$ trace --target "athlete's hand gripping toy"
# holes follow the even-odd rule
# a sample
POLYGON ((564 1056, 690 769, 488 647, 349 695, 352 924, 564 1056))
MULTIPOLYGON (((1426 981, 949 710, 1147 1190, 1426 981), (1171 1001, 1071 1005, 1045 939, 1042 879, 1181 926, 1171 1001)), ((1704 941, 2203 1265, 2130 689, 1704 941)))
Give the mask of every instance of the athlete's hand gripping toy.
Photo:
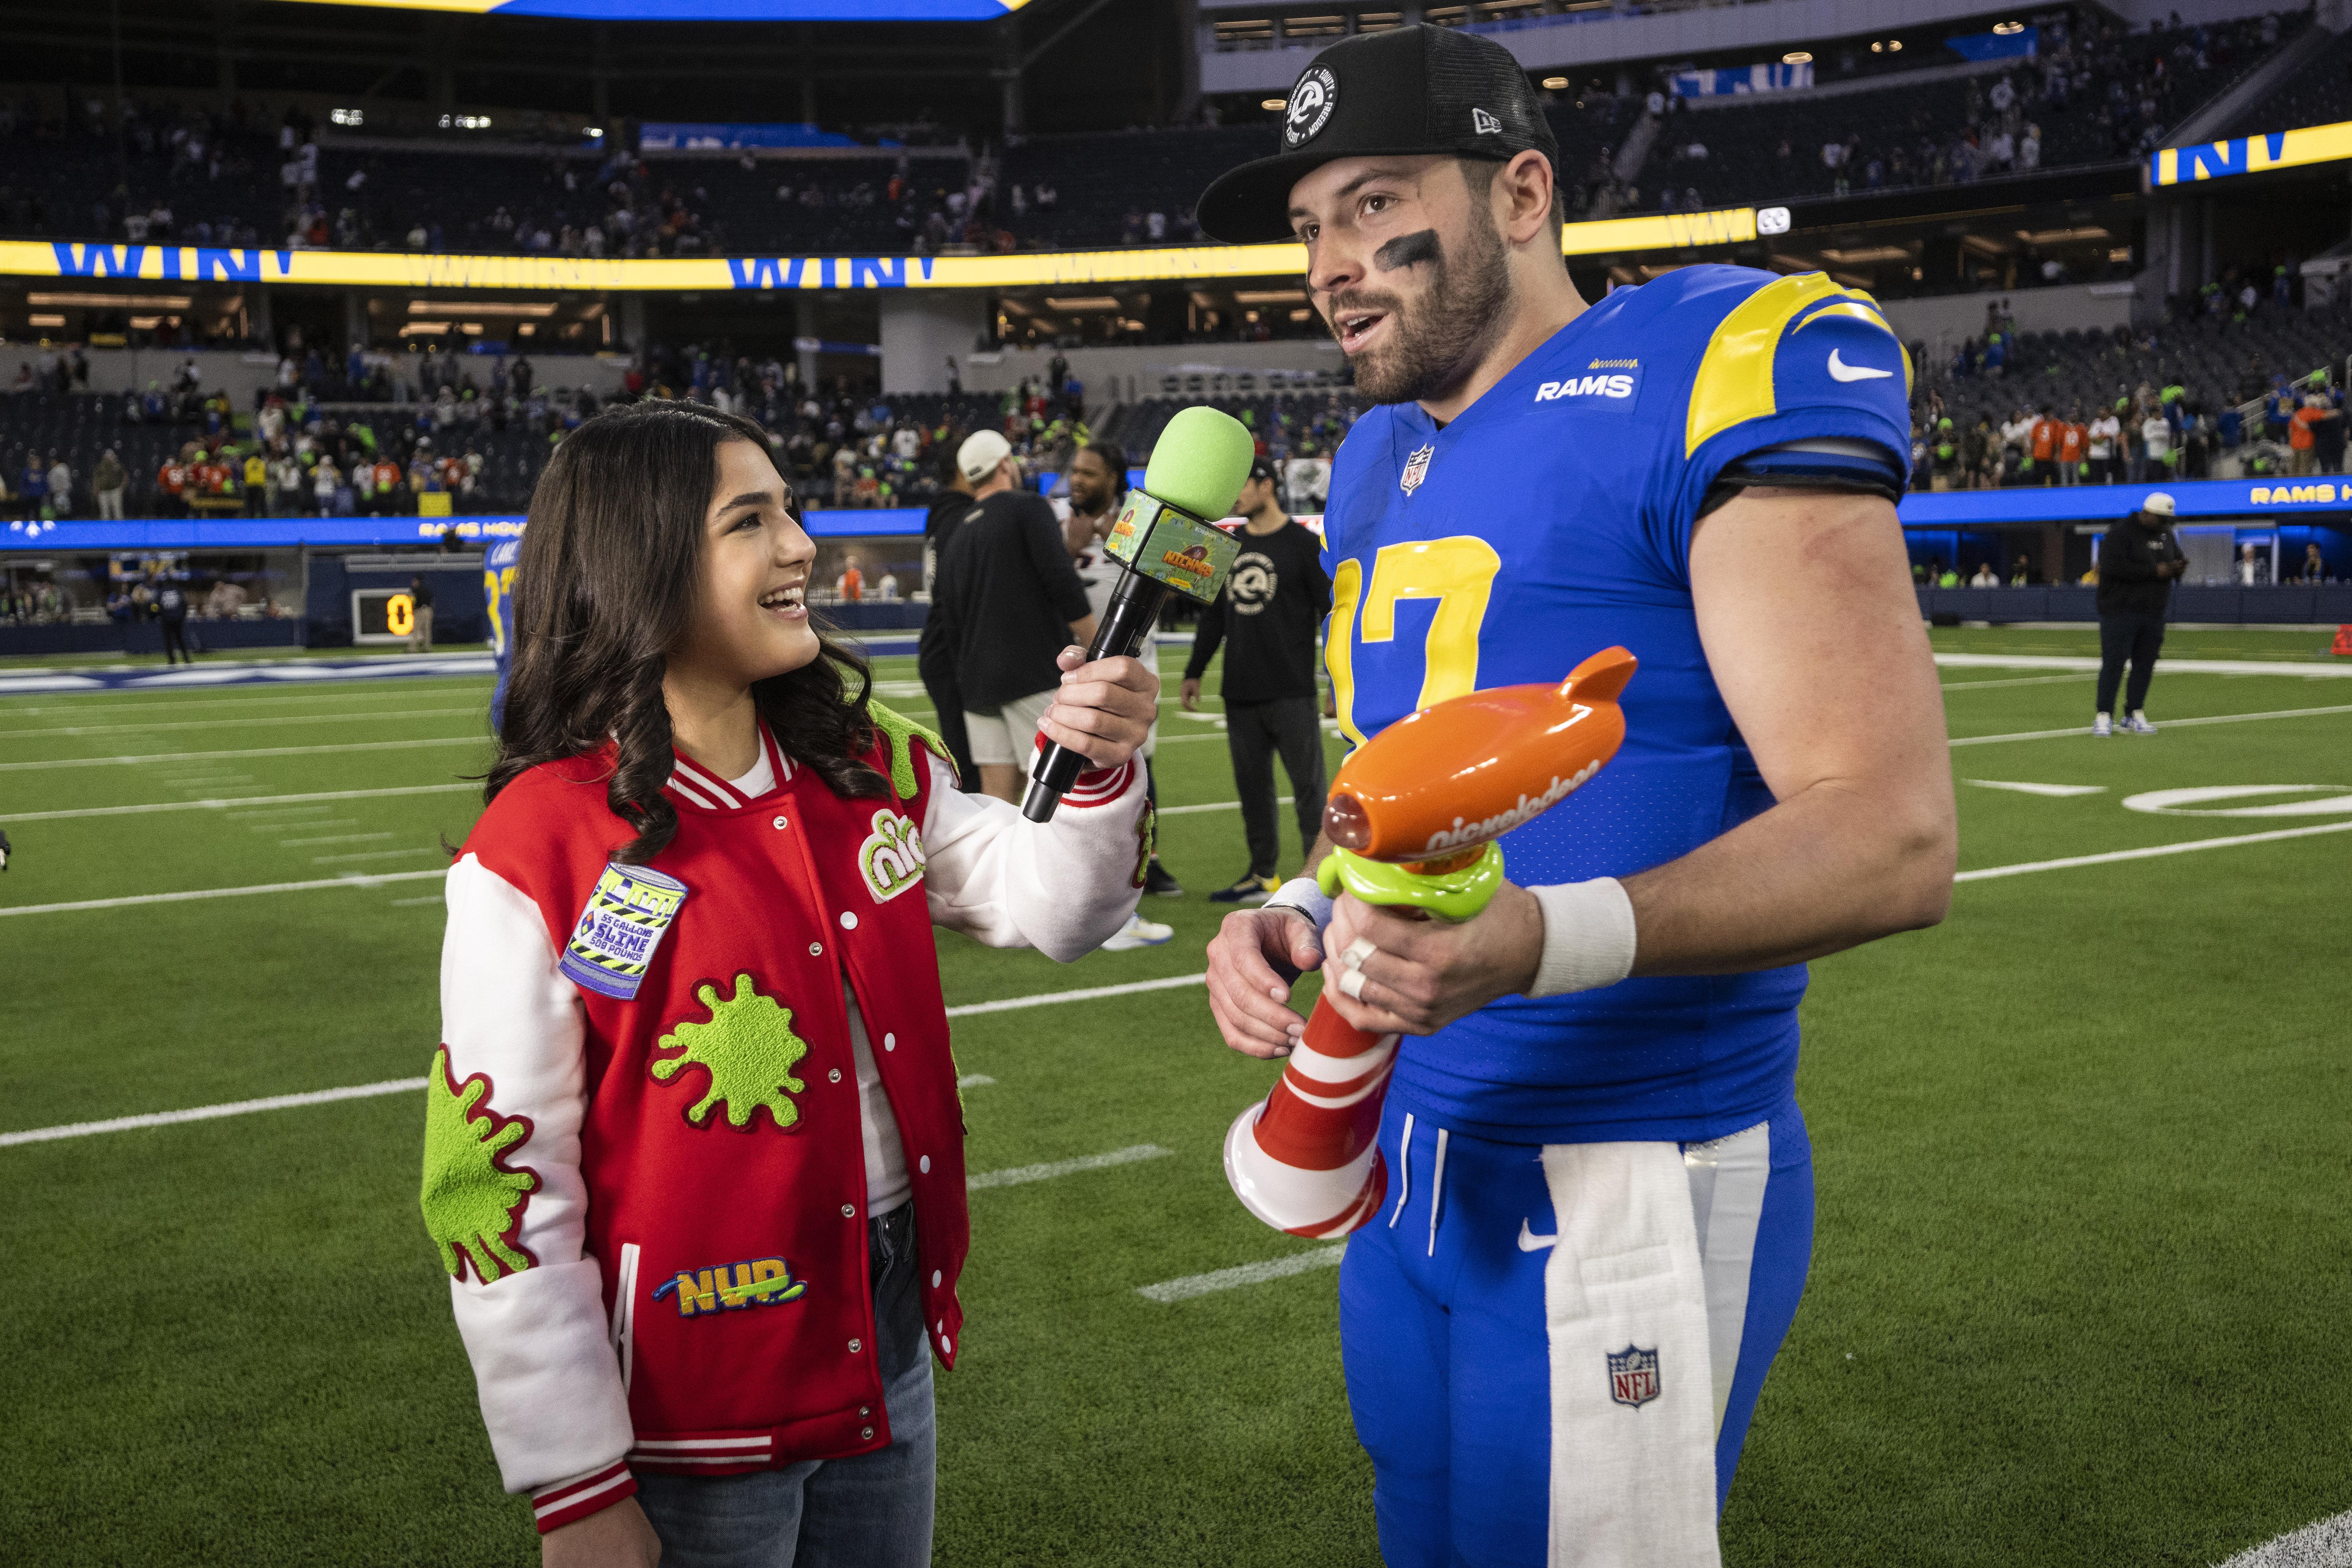
MULTIPOLYGON (((1337 847, 1318 871, 1324 891, 1336 896, 1341 887, 1366 903, 1410 909, 1423 918, 1465 922, 1483 910, 1506 880, 1498 838, 1573 793, 1615 754, 1625 731, 1617 699, 1638 666, 1622 646, 1587 658, 1559 687, 1537 683, 1475 692, 1414 712, 1355 750, 1335 779, 1323 823, 1337 847)), ((1383 1201, 1387 1177, 1376 1138, 1400 1037, 1359 1032, 1321 997, 1269 1098, 1244 1110, 1229 1129, 1224 1146, 1225 1174, 1244 1207, 1271 1226, 1309 1238, 1340 1237, 1367 1223, 1383 1201)))

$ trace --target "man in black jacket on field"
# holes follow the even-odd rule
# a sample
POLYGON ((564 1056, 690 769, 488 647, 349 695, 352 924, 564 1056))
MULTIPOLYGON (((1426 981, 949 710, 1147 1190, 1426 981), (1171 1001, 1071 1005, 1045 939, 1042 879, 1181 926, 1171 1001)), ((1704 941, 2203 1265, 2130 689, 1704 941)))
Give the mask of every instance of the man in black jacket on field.
POLYGON ((1211 895, 1212 901, 1261 903, 1281 886, 1276 877, 1279 845, 1273 757, 1277 749, 1291 783, 1303 854, 1315 844, 1327 791, 1315 670, 1317 628, 1331 606, 1331 584, 1320 566, 1320 540, 1284 513, 1277 501, 1278 487, 1272 466, 1261 458, 1253 466, 1235 506, 1244 521, 1238 555, 1223 592, 1203 611, 1180 691, 1183 709, 1196 711, 1202 678, 1222 642, 1226 649, 1223 686, 1229 746, 1251 861, 1248 873, 1233 886, 1211 895))
POLYGON ((2126 733, 2155 734, 2156 727, 2145 717, 2144 705, 2162 641, 2171 584, 2186 571, 2186 558, 2171 530, 2176 510, 2173 496, 2158 490, 2146 495, 2137 511, 2105 533, 2098 552, 2096 602, 2101 629, 2102 665, 2097 682, 2094 736, 2114 734, 2115 699, 2126 658, 2132 664, 2126 699, 2127 717, 2120 728, 2126 733))

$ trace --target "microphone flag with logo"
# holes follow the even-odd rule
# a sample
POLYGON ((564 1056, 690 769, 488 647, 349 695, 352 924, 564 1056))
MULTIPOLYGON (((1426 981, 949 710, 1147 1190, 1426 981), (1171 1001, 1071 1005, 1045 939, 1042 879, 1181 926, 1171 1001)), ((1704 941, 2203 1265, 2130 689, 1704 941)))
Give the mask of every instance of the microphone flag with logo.
MULTIPOLYGON (((1255 458, 1255 439, 1239 421, 1217 409, 1197 405, 1176 413, 1153 447, 1141 489, 1131 489, 1106 540, 1106 552, 1124 568, 1087 655, 1089 661, 1137 655, 1157 621, 1161 605, 1171 590, 1203 605, 1213 603, 1232 568, 1239 545, 1212 521, 1229 516, 1255 458)), ((1039 752, 1022 809, 1031 821, 1050 821, 1061 799, 1088 763, 1083 754, 1055 742, 1039 752)))

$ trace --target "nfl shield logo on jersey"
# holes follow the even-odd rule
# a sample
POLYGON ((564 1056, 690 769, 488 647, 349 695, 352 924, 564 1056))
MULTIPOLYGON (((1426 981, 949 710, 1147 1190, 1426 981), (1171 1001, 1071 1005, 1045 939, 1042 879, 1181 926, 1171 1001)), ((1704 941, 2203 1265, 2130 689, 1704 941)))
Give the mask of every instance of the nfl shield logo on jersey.
POLYGON ((1640 1350, 1630 1343, 1622 1352, 1606 1352, 1612 1398, 1616 1403, 1636 1408, 1660 1396, 1661 1387, 1658 1352, 1654 1350, 1640 1350))
POLYGON ((1434 449, 1432 444, 1419 448, 1410 454, 1400 477, 1401 489, 1409 496, 1424 481, 1434 449))

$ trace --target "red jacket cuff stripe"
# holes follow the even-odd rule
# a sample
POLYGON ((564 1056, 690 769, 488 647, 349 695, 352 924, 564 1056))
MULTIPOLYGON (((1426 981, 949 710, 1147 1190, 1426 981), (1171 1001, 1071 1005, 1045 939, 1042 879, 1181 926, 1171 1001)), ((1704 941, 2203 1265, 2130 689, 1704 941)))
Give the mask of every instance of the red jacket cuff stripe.
POLYGON ((537 1529, 541 1535, 599 1512, 635 1494, 638 1486, 625 1462, 620 1461, 578 1480, 535 1494, 532 1500, 537 1529))

